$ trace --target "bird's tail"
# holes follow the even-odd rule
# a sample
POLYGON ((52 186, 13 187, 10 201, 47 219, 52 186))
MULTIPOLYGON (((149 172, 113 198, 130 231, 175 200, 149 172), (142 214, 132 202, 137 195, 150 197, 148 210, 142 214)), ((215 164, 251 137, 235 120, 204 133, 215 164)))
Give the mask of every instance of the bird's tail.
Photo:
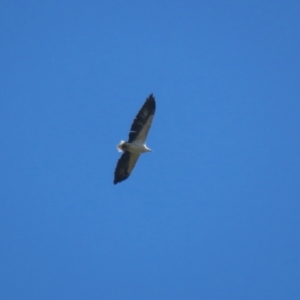
POLYGON ((123 146, 125 143, 126 142, 122 140, 117 146, 117 150, 120 152, 121 152, 125 151, 123 150, 123 146))

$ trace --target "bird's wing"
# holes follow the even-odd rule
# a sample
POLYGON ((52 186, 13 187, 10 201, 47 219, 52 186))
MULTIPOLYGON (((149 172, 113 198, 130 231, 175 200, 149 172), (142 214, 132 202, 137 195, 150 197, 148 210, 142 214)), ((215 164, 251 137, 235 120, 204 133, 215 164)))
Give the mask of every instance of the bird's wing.
POLYGON ((141 143, 145 143, 154 115, 156 106, 155 99, 152 93, 149 96, 135 118, 132 124, 129 135, 129 139, 128 142, 130 143, 134 141, 140 142, 141 143))
POLYGON ((118 161, 115 171, 114 176, 114 184, 116 184, 125 180, 129 177, 139 157, 139 154, 134 154, 127 151, 125 151, 122 155, 118 161))

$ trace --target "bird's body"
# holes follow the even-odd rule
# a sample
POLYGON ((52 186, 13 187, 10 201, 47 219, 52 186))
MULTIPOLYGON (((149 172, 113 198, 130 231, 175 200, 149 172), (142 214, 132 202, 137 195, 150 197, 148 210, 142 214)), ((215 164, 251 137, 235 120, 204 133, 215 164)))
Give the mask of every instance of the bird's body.
POLYGON ((145 145, 145 144, 137 142, 128 143, 124 141, 121 141, 119 145, 117 145, 117 148, 119 152, 122 152, 127 151, 131 153, 137 154, 141 154, 147 152, 152 152, 152 150, 145 145))
POLYGON ((117 164, 114 175, 114 184, 118 183, 128 178, 135 165, 137 160, 142 153, 148 152, 152 152, 152 150, 146 146, 145 142, 152 122, 155 111, 156 105, 154 97, 152 93, 146 100, 146 101, 138 113, 132 124, 131 129, 129 134, 129 138, 128 142, 122 141, 117 145, 118 152, 124 152, 120 158, 117 164))

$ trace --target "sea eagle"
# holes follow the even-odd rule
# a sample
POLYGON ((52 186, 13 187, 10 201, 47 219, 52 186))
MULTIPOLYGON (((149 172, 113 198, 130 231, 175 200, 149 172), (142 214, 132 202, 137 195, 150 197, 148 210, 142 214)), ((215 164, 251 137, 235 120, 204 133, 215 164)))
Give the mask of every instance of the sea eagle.
POLYGON ((155 99, 152 93, 149 96, 135 118, 130 129, 129 138, 127 142, 121 141, 117 146, 118 152, 124 152, 118 161, 114 174, 114 185, 125 180, 129 177, 141 153, 152 152, 152 150, 147 147, 145 143, 154 115, 156 106, 155 99))

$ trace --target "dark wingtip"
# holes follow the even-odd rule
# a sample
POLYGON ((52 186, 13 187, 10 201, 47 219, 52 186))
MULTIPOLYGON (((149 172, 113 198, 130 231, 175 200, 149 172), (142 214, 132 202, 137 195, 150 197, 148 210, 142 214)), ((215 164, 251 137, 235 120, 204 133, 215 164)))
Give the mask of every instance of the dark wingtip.
POLYGON ((114 186, 115 185, 121 182, 122 180, 115 178, 113 182, 114 186))
POLYGON ((126 179, 127 179, 126 177, 125 179, 117 180, 117 179, 113 181, 114 186, 115 185, 119 183, 120 183, 126 179))
POLYGON ((151 93, 146 100, 146 102, 150 105, 152 106, 150 106, 152 109, 154 114, 156 108, 156 104, 154 95, 152 94, 154 93, 151 93))
POLYGON ((151 100, 155 100, 155 98, 152 92, 148 97, 149 101, 151 98, 151 100))

